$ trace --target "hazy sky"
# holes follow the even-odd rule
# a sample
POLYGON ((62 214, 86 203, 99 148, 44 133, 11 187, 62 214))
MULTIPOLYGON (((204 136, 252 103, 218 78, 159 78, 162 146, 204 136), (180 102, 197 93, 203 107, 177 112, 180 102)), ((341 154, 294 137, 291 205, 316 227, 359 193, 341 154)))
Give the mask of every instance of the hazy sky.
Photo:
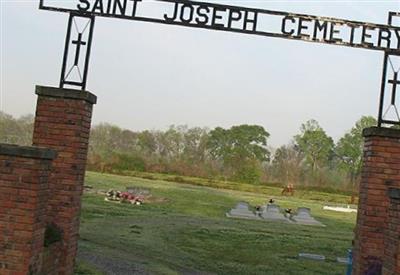
MULTIPOLYGON (((240 124, 260 124, 271 134, 270 145, 275 146, 287 143, 299 130, 300 124, 311 118, 318 120, 327 133, 337 139, 363 115, 377 115, 383 56, 382 52, 247 35, 138 22, 97 17, 87 89, 99 97, 94 113, 94 123, 109 122, 131 130, 164 129, 170 125, 205 126, 211 128, 218 126, 228 127, 240 124)), ((0 110, 16 116, 34 112, 36 103, 34 85, 58 85, 68 14, 38 10, 38 0, 1 0, 1 87, 0 110)), ((389 11, 400 11, 400 1, 267 1, 221 1, 214 2, 318 15, 378 23, 386 23, 389 11)))

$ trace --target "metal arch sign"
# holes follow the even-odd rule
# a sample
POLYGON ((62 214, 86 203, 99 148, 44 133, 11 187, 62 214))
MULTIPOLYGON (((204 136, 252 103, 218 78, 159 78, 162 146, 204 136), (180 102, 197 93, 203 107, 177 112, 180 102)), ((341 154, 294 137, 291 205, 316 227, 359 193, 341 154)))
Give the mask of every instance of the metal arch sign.
POLYGON ((83 0, 61 1, 41 0, 40 9, 64 12, 72 12, 84 15, 108 17, 182 26, 233 32, 314 42, 369 49, 374 50, 389 51, 395 54, 400 54, 400 27, 332 18, 251 8, 194 1, 177 0, 83 0))
POLYGON ((260 9, 205 2, 184 0, 71 0, 67 1, 45 0, 40 0, 40 9, 61 12, 65 12, 70 14, 68 25, 60 83, 61 89, 65 85, 77 86, 85 90, 94 28, 95 17, 108 17, 163 24, 255 35, 343 46, 380 51, 384 52, 384 63, 378 121, 380 127, 383 124, 400 125, 400 116, 396 105, 397 88, 400 84, 399 71, 394 70, 390 57, 400 57, 400 26, 393 26, 393 19, 400 16, 400 12, 389 12, 388 25, 382 24, 370 23, 326 17, 260 9), (393 107, 397 115, 398 121, 386 120, 384 110, 386 90, 387 85, 391 85, 391 98, 389 108, 393 107), (76 22, 77 18, 89 20, 84 28, 79 30, 76 22), (76 68, 80 80, 69 80, 70 74, 76 68), (388 70, 391 66, 393 73, 392 78, 388 79, 388 70), (71 36, 75 28, 77 36, 73 41, 71 36), (70 54, 74 55, 73 62, 69 59, 70 54), (73 64, 67 70, 68 63, 73 64), (71 52, 71 44, 75 50, 71 52), (82 47, 86 47, 86 51, 82 51, 82 47), (80 68, 81 64, 83 68, 83 74, 80 68), (84 59, 80 58, 83 54, 84 59))

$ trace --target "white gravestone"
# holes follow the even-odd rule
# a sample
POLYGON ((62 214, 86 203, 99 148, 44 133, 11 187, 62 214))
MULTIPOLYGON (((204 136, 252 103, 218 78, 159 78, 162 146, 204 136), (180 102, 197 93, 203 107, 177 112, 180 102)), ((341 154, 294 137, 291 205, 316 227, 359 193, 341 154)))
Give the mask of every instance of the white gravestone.
POLYGON ((231 210, 227 213, 226 214, 227 217, 236 218, 259 219, 258 218, 253 212, 249 210, 249 204, 245 202, 241 202, 237 204, 235 208, 231 210))
POLYGON ((280 221, 290 222, 290 220, 288 219, 281 213, 280 208, 278 205, 272 204, 268 204, 261 215, 261 217, 267 220, 280 221))
POLYGON ((302 208, 298 208, 297 214, 292 217, 292 218, 296 223, 304 225, 309 225, 326 226, 321 223, 313 218, 311 215, 311 211, 309 208, 301 207, 302 208))
POLYGON ((323 255, 314 254, 304 253, 299 253, 299 258, 314 260, 319 261, 325 261, 326 257, 323 255))

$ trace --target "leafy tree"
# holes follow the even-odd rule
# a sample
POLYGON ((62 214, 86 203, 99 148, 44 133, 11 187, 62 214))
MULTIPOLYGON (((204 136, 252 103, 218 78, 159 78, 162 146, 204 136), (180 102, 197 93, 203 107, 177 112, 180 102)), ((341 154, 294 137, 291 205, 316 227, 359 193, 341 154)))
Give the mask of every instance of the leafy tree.
POLYGON ((288 144, 290 145, 285 145, 278 148, 275 152, 274 157, 272 161, 272 171, 275 178, 284 183, 289 184, 289 183, 293 184, 299 182, 302 172, 302 165, 304 157, 303 153, 293 144, 288 144))
POLYGON ((263 173, 263 167, 259 160, 253 159, 248 159, 238 165, 236 165, 236 169, 234 173, 233 179, 237 181, 242 182, 252 183, 256 184, 260 182, 260 179, 263 173))
POLYGON ((182 156, 184 149, 184 138, 183 133, 187 130, 187 126, 175 126, 173 125, 169 127, 169 128, 166 132, 162 133, 160 137, 160 143, 163 147, 162 151, 161 151, 163 156, 165 156, 170 159, 180 159, 182 156))
POLYGON ((267 145, 267 139, 269 135, 262 126, 252 125, 242 125, 238 126, 234 126, 227 130, 219 127, 216 128, 209 133, 208 146, 211 154, 215 157, 220 158, 227 162, 235 161, 239 159, 256 159, 260 161, 266 161, 269 159, 270 153, 266 147, 267 145))
POLYGON ((225 129, 218 127, 211 131, 209 134, 207 146, 212 156, 222 161, 224 165, 224 170, 234 174, 233 176, 235 179, 256 182, 259 178, 258 174, 260 174, 260 162, 269 161, 270 153, 266 146, 269 134, 263 127, 255 125, 242 125, 238 126, 234 126, 229 129, 225 129), (253 176, 243 176, 251 174, 253 176))
POLYGON ((351 183, 353 186, 361 171, 362 162, 363 144, 363 138, 362 133, 365 128, 371 127, 377 125, 376 119, 370 116, 364 116, 356 122, 355 126, 338 141, 335 151, 336 156, 339 161, 339 167, 347 173, 351 183))
POLYGON ((184 135, 184 151, 183 153, 184 157, 188 162, 193 164, 206 161, 207 155, 207 148, 208 134, 208 130, 203 128, 196 127, 192 128, 186 130, 183 135, 184 135))
POLYGON ((310 120, 301 126, 301 134, 295 136, 294 138, 297 148, 305 155, 305 160, 311 167, 312 174, 314 175, 317 170, 323 166, 327 164, 332 155, 334 144, 333 139, 327 135, 325 131, 321 128, 317 121, 313 120, 310 120))
POLYGON ((157 142, 154 134, 151 132, 147 130, 144 131, 139 133, 138 136, 138 145, 141 151, 142 152, 146 155, 151 155, 156 153, 157 151, 157 142))
POLYGON ((91 133, 91 137, 90 142, 91 146, 95 148, 98 153, 121 152, 123 153, 135 151, 138 146, 138 134, 129 130, 122 129, 117 126, 106 123, 102 123, 92 128, 91 133))

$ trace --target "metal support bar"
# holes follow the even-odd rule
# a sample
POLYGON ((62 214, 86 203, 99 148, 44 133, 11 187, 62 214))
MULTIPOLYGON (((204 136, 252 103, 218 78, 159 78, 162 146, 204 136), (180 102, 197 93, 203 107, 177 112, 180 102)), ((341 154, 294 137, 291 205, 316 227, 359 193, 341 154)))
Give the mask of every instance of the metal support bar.
POLYGON ((388 64, 388 60, 389 56, 388 53, 385 53, 384 55, 383 70, 381 88, 380 101, 379 106, 378 123, 378 127, 382 127, 383 119, 383 113, 385 97, 386 84, 387 72, 388 64))
POLYGON ((89 64, 90 59, 91 49, 93 38, 93 34, 95 22, 95 18, 93 15, 90 20, 91 20, 90 26, 89 29, 89 34, 87 50, 86 55, 85 63, 84 67, 83 82, 82 90, 85 90, 86 88, 87 78, 88 74, 89 64))
POLYGON ((68 60, 69 44, 71 33, 73 16, 70 14, 68 22, 67 32, 66 35, 64 52, 63 59, 61 74, 59 87, 62 88, 64 87, 64 83, 65 79, 67 62, 68 60))

